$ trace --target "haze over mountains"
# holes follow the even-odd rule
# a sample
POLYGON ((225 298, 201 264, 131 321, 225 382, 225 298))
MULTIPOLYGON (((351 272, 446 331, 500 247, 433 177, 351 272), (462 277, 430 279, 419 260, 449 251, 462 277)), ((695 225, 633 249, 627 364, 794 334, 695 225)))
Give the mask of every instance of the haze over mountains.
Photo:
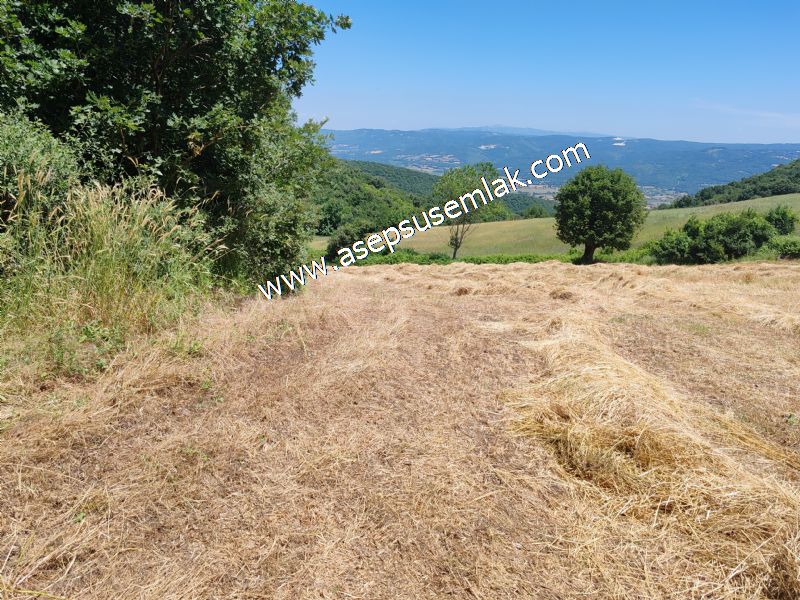
MULTIPOLYGON (((365 160, 400 166, 436 174, 464 164, 489 161, 499 168, 506 167, 526 171, 530 163, 581 141, 585 143, 591 153, 591 160, 582 164, 602 164, 623 169, 632 175, 650 198, 665 198, 695 192, 707 186, 725 183, 766 171, 778 165, 800 158, 800 144, 736 144, 671 141, 592 134, 550 132, 545 130, 496 126, 455 129, 430 129, 411 131, 373 129, 341 130, 325 130, 333 136, 329 146, 335 156, 350 160, 365 160)), ((576 174, 574 167, 550 175, 538 183, 556 187, 576 174)))

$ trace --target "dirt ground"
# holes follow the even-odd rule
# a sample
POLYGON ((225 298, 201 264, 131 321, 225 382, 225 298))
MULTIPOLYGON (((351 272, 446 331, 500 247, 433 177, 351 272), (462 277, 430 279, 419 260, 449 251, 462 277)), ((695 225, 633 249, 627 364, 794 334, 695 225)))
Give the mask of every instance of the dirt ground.
POLYGON ((252 300, 235 309, 210 308, 196 323, 157 342, 131 347, 97 381, 44 386, 3 413, 0 430, 0 598, 278 598, 478 598, 800 598, 800 263, 762 263, 701 267, 543 264, 387 266, 346 269, 311 284, 302 295, 281 301, 252 300))

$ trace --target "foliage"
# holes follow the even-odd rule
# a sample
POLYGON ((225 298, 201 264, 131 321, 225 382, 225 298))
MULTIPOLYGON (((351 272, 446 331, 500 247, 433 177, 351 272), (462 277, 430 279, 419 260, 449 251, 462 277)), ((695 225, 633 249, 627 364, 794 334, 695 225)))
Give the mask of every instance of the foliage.
POLYGON ((290 102, 312 78, 312 49, 331 29, 349 27, 349 19, 328 16, 313 7, 291 0, 200 0, 190 3, 174 0, 152 3, 139 0, 99 0, 95 2, 54 2, 50 0, 5 1, 0 11, 0 110, 18 108, 47 125, 58 138, 70 139, 93 176, 111 184, 129 176, 153 175, 167 193, 181 199, 184 205, 200 203, 231 248, 225 266, 254 277, 279 271, 288 256, 300 246, 282 247, 282 240, 301 237, 306 219, 298 217, 307 188, 302 180, 313 177, 324 154, 317 124, 295 129, 290 102), (285 217, 285 222, 266 226, 263 221, 285 217))
POLYGON ((22 189, 17 193, 45 206, 57 206, 49 215, 39 206, 10 214, 7 229, 0 234, 3 259, 0 263, 0 329, 3 333, 16 332, 18 338, 29 339, 33 351, 43 353, 55 369, 73 371, 82 363, 78 356, 80 347, 97 348, 101 337, 107 350, 136 332, 148 332, 177 319, 195 299, 201 297, 210 284, 210 253, 212 241, 197 210, 183 209, 146 181, 131 180, 113 188, 102 186, 76 187, 70 190, 67 201, 56 204, 52 199, 22 189))
POLYGON ((370 175, 381 178, 394 188, 414 195, 419 199, 432 195, 433 186, 438 179, 435 175, 411 169, 369 161, 348 161, 349 164, 370 175))
POLYGON ((525 218, 540 218, 537 216, 525 216, 530 210, 532 214, 539 215, 543 210, 544 216, 553 217, 555 210, 555 206, 553 201, 526 193, 520 192, 515 192, 503 197, 504 202, 512 212, 525 218), (533 207, 539 207, 541 211, 538 209, 533 207))
MULTIPOLYGON (((382 264, 391 264, 410 263, 423 265, 438 264, 442 265, 456 262, 446 254, 440 253, 420 253, 412 249, 399 249, 391 254, 372 254, 356 264, 363 266, 382 264)), ((463 257, 457 261, 474 264, 501 264, 524 263, 535 263, 553 260, 565 261, 569 258, 565 255, 555 255, 551 256, 534 254, 511 255, 503 254, 463 257)))
POLYGON ((730 213, 718 214, 704 221, 692 216, 680 231, 668 230, 661 239, 652 245, 651 252, 657 262, 661 263, 690 264, 714 263, 743 257, 753 253, 766 244, 777 232, 764 216, 750 210, 738 214, 730 213))
POLYGON ((770 171, 739 180, 728 184, 711 186, 703 189, 693 195, 689 195, 679 198, 670 207, 677 208, 742 201, 748 199, 800 192, 800 160, 796 160, 776 167, 770 171))
POLYGON ((798 215, 786 205, 780 205, 768 211, 764 218, 775 228, 779 235, 788 235, 793 232, 798 221, 798 215))
MULTIPOLYGON (((481 188, 481 176, 489 183, 499 176, 497 169, 489 162, 473 164, 448 170, 436 183, 433 188, 432 199, 443 208, 448 201, 456 200, 465 194, 481 188)), ((455 259, 459 250, 470 232, 474 223, 491 221, 506 220, 514 217, 508 208, 499 200, 491 201, 486 197, 488 204, 480 205, 476 208, 469 206, 467 211, 461 211, 461 215, 453 219, 447 219, 450 229, 449 245, 452 249, 452 258, 455 259)))
POLYGON ((315 185, 310 200, 311 204, 317 208, 318 216, 316 231, 317 235, 330 235, 337 229, 345 225, 356 225, 358 230, 366 228, 373 231, 395 225, 413 212, 414 206, 410 195, 391 186, 382 178, 367 174, 348 162, 337 160, 331 164, 315 185))
POLYGON ((355 242, 366 237, 370 233, 376 230, 368 223, 364 221, 351 221, 340 226, 330 237, 327 244, 325 256, 329 258, 336 257, 339 249, 350 246, 355 242))
MULTIPOLYGON (((491 163, 482 162, 471 165, 467 165, 449 170, 442 175, 434 186, 432 194, 432 203, 442 206, 449 200, 456 200, 461 196, 477 188, 482 189, 480 178, 485 177, 488 183, 500 176, 498 171, 491 163)), ((479 209, 473 209, 470 203, 470 213, 464 217, 459 217, 456 221, 466 220, 471 223, 492 222, 514 219, 514 215, 502 199, 496 199, 484 205, 479 205, 479 209)))
MULTIPOLYGON (((656 262, 652 254, 653 241, 649 241, 637 247, 632 247, 626 250, 613 252, 606 252, 602 251, 598 252, 597 259, 602 262, 613 263, 655 264, 656 262)), ((576 255, 573 261, 574 263, 579 261, 581 257, 576 255)))
POLYGON ((16 206, 21 211, 32 196, 39 198, 38 205, 47 213, 64 201, 71 185, 77 182, 79 170, 76 158, 68 147, 54 138, 43 125, 31 121, 18 112, 8 114, 0 112, 0 230, 7 221, 11 210, 16 206), (26 195, 19 195, 21 189, 26 195))
POLYGON ((634 235, 646 219, 645 198, 632 178, 620 169, 610 170, 602 165, 585 168, 558 190, 556 198, 556 213, 557 235, 560 240, 572 246, 583 244, 585 248, 582 262, 592 262, 595 251, 599 248, 621 250, 629 248, 634 235))
POLYGON ((692 240, 685 231, 678 231, 670 229, 665 232, 662 238, 652 245, 650 252, 658 264, 687 264, 692 262, 691 254, 692 240))
POLYGON ((522 217, 527 219, 538 218, 547 218, 553 216, 540 204, 532 204, 522 215, 522 217))
POLYGON ((790 236, 779 236, 772 239, 769 244, 772 249, 776 252, 778 258, 787 259, 800 259, 800 237, 790 236))

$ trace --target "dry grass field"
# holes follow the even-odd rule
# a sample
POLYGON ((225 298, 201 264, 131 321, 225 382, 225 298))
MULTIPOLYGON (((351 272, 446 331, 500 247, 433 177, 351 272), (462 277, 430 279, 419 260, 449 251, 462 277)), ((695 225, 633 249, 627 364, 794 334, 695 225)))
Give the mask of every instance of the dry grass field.
POLYGON ((156 342, 131 346, 98 380, 40 384, 20 376, 0 397, 0 598, 140 599, 562 598, 800 598, 800 263, 755 263, 700 267, 648 267, 619 264, 582 267, 551 262, 532 265, 383 266, 341 270, 291 299, 269 302, 259 299, 228 310, 210 307, 199 320, 156 342))

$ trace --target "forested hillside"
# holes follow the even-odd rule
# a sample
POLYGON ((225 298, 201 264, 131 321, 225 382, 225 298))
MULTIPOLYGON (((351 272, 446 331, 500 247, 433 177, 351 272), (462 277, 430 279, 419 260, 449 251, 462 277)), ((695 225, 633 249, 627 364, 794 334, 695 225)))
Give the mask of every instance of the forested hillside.
POLYGON ((517 215, 522 216, 530 215, 534 212, 540 212, 542 215, 551 216, 554 214, 555 202, 540 197, 525 193, 512 193, 503 198, 503 200, 510 210, 517 215), (539 207, 538 211, 535 207, 539 207))
POLYGON ((675 201, 672 206, 676 208, 735 202, 764 197, 800 192, 800 159, 784 165, 780 165, 769 171, 726 184, 707 187, 692 195, 685 196, 675 201))
POLYGON ((421 171, 374 162, 368 161, 348 161, 348 163, 369 174, 380 177, 395 187, 399 189, 418 196, 429 196, 438 177, 421 171))
POLYGON ((405 218, 413 212, 415 203, 421 203, 422 199, 388 183, 385 178, 370 174, 361 169, 359 165, 354 165, 346 161, 336 160, 322 176, 311 196, 311 202, 318 210, 319 218, 316 230, 317 235, 330 235, 339 228, 346 225, 355 227, 359 232, 364 233, 393 225, 405 218))

